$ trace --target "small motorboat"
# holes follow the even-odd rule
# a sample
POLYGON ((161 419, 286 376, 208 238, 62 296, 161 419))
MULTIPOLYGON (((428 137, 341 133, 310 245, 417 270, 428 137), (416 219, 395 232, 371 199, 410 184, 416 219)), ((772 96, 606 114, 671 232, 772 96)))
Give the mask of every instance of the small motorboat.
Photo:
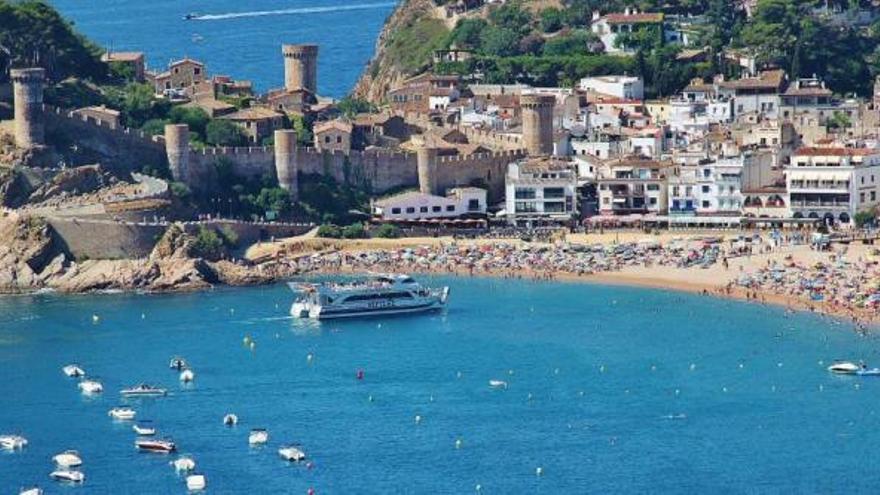
POLYGON ((131 408, 127 406, 119 406, 115 407, 108 412, 108 415, 117 420, 130 420, 134 419, 136 415, 136 411, 131 408))
POLYGON ((68 450, 56 455, 51 459, 59 466, 67 468, 73 467, 77 467, 82 465, 82 460, 77 450, 68 450))
POLYGON ((73 483, 81 483, 85 480, 85 475, 80 471, 76 470, 60 469, 62 470, 57 470, 50 473, 51 478, 57 481, 61 481, 73 483))
POLYGON ((187 363, 185 359, 181 357, 173 357, 170 361, 169 368, 175 370, 180 371, 188 367, 187 363))
POLYGON ((187 489, 190 491, 195 491, 204 490, 206 487, 206 476, 199 474, 195 474, 187 476, 186 481, 187 489))
POLYGON ((279 455, 284 459, 288 461, 295 462, 299 462, 305 460, 306 456, 304 452, 298 448, 298 445, 288 445, 283 447, 278 450, 279 455))
POLYGON ((147 452, 164 453, 170 453, 176 451, 176 445, 171 439, 137 439, 135 442, 135 446, 140 450, 147 452))
POLYGON ((82 381, 78 385, 79 389, 81 390, 83 394, 97 394, 103 392, 103 388, 102 383, 98 381, 93 379, 87 379, 82 381))
POLYGON ((193 381, 195 376, 193 371, 189 369, 186 369, 181 372, 179 377, 180 381, 184 383, 188 383, 193 381))
POLYGON ((132 427, 135 433, 140 436, 152 436, 156 434, 156 429, 153 425, 152 421, 144 420, 140 421, 132 427))
POLYGON ((176 471, 187 472, 195 470, 195 461, 191 457, 187 456, 182 456, 177 459, 171 463, 174 467, 176 471))
POLYGON ((863 368, 855 363, 849 362, 836 362, 827 368, 830 373, 840 374, 851 375, 855 374, 863 368))
POLYGON ((183 20, 195 20, 199 18, 199 14, 195 13, 188 13, 183 16, 183 20))
POLYGON ((489 386, 493 388, 500 389, 505 389, 509 386, 508 385, 506 381, 498 380, 492 379, 494 380, 489 380, 489 386))
POLYGON ((167 395, 167 390, 144 383, 142 383, 135 386, 121 390, 120 392, 123 396, 130 397, 155 397, 167 395))
POLYGON ((224 416, 223 420, 223 424, 227 426, 233 426, 237 424, 238 423, 238 419, 237 415, 230 413, 224 416))
POLYGON ((22 436, 18 435, 2 435, 0 438, 0 447, 7 450, 12 450, 21 449, 26 446, 27 446, 28 442, 26 438, 22 436))
POLYGON ((80 377, 85 376, 85 372, 79 365, 75 364, 70 364, 63 367, 62 370, 65 375, 69 377, 73 377, 77 378, 80 377))
POLYGON ((260 445, 264 444, 268 442, 269 437, 268 430, 259 428, 261 429, 252 429, 249 435, 248 441, 250 445, 260 445))
POLYGON ((43 495, 43 490, 37 486, 34 486, 30 488, 24 488, 20 490, 19 495, 43 495))

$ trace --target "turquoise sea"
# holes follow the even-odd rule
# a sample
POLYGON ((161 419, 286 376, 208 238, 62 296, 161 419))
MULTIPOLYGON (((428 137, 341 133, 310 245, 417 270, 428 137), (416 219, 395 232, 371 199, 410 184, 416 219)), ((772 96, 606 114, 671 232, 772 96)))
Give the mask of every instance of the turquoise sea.
POLYGON ((341 97, 348 93, 372 55, 378 34, 386 18, 393 10, 396 0, 269 0, 251 1, 229 0, 189 0, 184 2, 171 0, 105 0, 95 1, 73 0, 49 0, 63 14, 74 22, 80 31, 103 46, 118 51, 142 51, 146 53, 148 67, 164 70, 170 60, 188 56, 206 62, 209 74, 224 74, 254 82, 259 91, 283 86, 282 43, 316 43, 320 45, 318 90, 324 96, 341 97), (189 13, 204 15, 204 20, 184 21, 183 16, 189 13))
POLYGON ((35 296, 0 299, 0 433, 21 432, 31 441, 22 452, 0 454, 0 494, 39 482, 50 493, 184 493, 184 483, 168 464, 173 456, 142 454, 134 450, 131 424, 111 421, 106 412, 120 402, 119 389, 144 380, 170 388, 168 398, 130 401, 141 419, 153 419, 162 434, 173 436, 182 452, 192 454, 208 480, 208 493, 366 493, 875 493, 880 481, 874 454, 880 444, 878 405, 880 379, 832 376, 824 368, 838 357, 878 363, 877 337, 860 337, 847 325, 809 314, 787 314, 782 309, 674 292, 583 284, 440 277, 429 282, 452 286, 451 304, 445 312, 432 315, 317 324, 291 320, 286 315, 292 295, 284 285, 172 295, 35 296), (52 455, 69 448, 81 451, 87 481, 81 487, 65 487, 48 480, 52 455), (106 393, 93 399, 82 396, 60 367, 75 361, 103 381, 106 393), (287 441, 300 443, 314 465, 288 465, 275 450, 287 441), (173 355, 185 356, 197 376, 192 386, 182 386, 167 364, 173 355), (252 427, 268 428, 271 442, 263 448, 249 448, 246 437, 252 427), (229 429, 220 423, 225 412, 238 413, 240 425, 229 429), (488 386, 493 379, 508 381, 507 390, 488 386), (242 343, 246 336, 256 342, 252 350, 242 343))

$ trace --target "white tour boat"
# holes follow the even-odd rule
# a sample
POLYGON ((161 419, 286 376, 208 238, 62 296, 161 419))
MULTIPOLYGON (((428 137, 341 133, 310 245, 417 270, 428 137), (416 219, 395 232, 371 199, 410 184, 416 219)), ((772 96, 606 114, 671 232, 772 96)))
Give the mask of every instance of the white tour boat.
POLYGON ((156 434, 157 429, 153 426, 152 421, 147 420, 143 420, 132 426, 132 428, 135 433, 140 436, 152 436, 156 434))
POLYGON ((76 467, 82 465, 82 460, 77 450, 68 450, 56 455, 52 459, 57 465, 65 468, 76 467))
POLYGON ((119 392, 124 396, 129 397, 149 397, 166 396, 167 390, 144 383, 124 389, 119 392))
POLYGON ((206 476, 199 474, 194 474, 186 477, 186 481, 187 489, 190 491, 195 491, 204 490, 206 487, 206 476))
POLYGON ((78 385, 79 389, 85 394, 97 394, 103 392, 103 387, 100 381, 92 379, 87 379, 82 381, 78 385))
POLYGON ((837 362, 828 367, 828 371, 832 373, 839 374, 855 374, 863 368, 857 364, 850 362, 837 362))
POLYGON ((306 459, 306 455, 303 451, 299 449, 297 445, 288 445, 283 447, 278 450, 279 455, 284 459, 288 461, 294 462, 298 462, 302 461, 306 459))
POLYGON ((115 419, 120 420, 130 420, 134 419, 136 415, 136 411, 129 407, 125 406, 119 406, 115 407, 108 412, 108 415, 115 419))
POLYGON ((264 444, 268 442, 269 436, 268 431, 264 429, 252 429, 249 435, 248 441, 250 445, 259 445, 264 444))
POLYGON ((135 441, 135 446, 141 451, 161 453, 170 453, 176 451, 176 445, 171 439, 142 439, 140 438, 135 441))
POLYGON ((77 364, 70 364, 63 367, 62 370, 65 375, 69 377, 73 377, 77 378, 85 375, 85 371, 77 364))
POLYGON ((50 477, 58 481, 62 481, 74 483, 80 483, 84 481, 85 475, 80 471, 76 470, 60 469, 50 473, 50 477))
POLYGON ((27 446, 28 442, 26 438, 22 436, 18 435, 2 435, 0 438, 0 445, 3 449, 12 450, 21 449, 26 446, 27 446))
POLYGON ((383 274, 371 276, 365 279, 347 282, 313 284, 291 283, 290 288, 302 295, 292 304, 291 313, 294 317, 301 318, 323 319, 416 313, 441 309, 447 302, 449 291, 448 287, 433 289, 422 286, 408 275, 383 274))

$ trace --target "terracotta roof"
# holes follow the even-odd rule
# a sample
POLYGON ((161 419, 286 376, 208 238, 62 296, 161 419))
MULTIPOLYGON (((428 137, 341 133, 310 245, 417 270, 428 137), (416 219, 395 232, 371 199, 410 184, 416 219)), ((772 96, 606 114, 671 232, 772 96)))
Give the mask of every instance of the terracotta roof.
POLYGON ((204 67, 205 64, 196 60, 189 58, 190 57, 186 57, 180 60, 174 61, 169 64, 169 68, 186 63, 191 63, 199 66, 204 67))
POLYGON ((609 24, 625 24, 648 23, 659 23, 664 21, 664 14, 660 13, 638 13, 634 14, 618 13, 611 13, 613 14, 608 14, 603 17, 609 24))
POLYGON ((219 117, 223 119, 247 121, 248 120, 260 120, 276 118, 281 118, 283 115, 273 110, 263 107, 252 107, 239 110, 231 114, 219 117))
POLYGON ((347 133, 352 133, 352 124, 349 122, 335 119, 329 121, 319 122, 315 124, 313 130, 315 134, 323 133, 323 132, 331 130, 335 130, 347 133))
POLYGON ((443 196, 436 196, 419 192, 420 191, 408 191, 375 201, 374 205, 383 208, 401 201, 416 201, 421 203, 430 201, 443 200, 453 204, 454 201, 443 196))
POLYGON ((821 87, 807 87, 797 88, 793 86, 787 89, 783 94, 785 96, 830 96, 833 94, 831 90, 821 87))
POLYGON ((109 52, 102 55, 102 61, 111 62, 134 62, 139 60, 144 57, 144 52, 109 52))
POLYGON ((824 147, 804 147, 797 150, 794 154, 796 156, 861 156, 880 155, 880 150, 876 149, 862 148, 824 147))
POLYGON ((734 89, 776 89, 781 88, 785 77, 785 72, 780 69, 761 72, 757 77, 744 78, 732 81, 727 81, 720 83, 721 86, 734 89))

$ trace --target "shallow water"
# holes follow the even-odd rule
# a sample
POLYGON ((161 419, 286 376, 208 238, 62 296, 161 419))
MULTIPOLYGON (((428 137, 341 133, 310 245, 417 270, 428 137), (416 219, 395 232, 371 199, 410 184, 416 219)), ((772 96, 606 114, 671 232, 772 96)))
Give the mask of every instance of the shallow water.
POLYGON ((810 314, 787 315, 780 309, 673 292, 569 283, 544 283, 490 279, 434 278, 453 287, 450 306, 443 314, 319 324, 286 318, 291 295, 285 285, 178 295, 35 296, 0 299, 0 361, 5 379, 0 382, 0 432, 22 432, 31 442, 23 452, 0 455, 0 494, 37 482, 55 493, 182 493, 185 485, 168 464, 174 457, 137 453, 130 423, 113 423, 106 411, 121 402, 117 390, 143 380, 170 388, 168 398, 131 401, 141 419, 153 419, 162 434, 173 436, 182 452, 193 454, 213 493, 304 493, 312 486, 319 493, 474 493, 479 483, 482 493, 705 492, 873 492, 880 480, 874 464, 863 460, 878 446, 877 399, 880 379, 830 376, 823 368, 836 357, 878 361, 875 338, 858 337, 850 328, 810 314), (61 489, 47 478, 53 454, 72 447, 82 452, 87 480, 82 487, 61 489), (84 398, 60 367, 76 361, 105 382, 104 396, 84 398), (315 465, 288 465, 276 455, 283 442, 300 442, 315 465), (175 354, 185 356, 195 369, 196 382, 183 388, 167 362, 175 354), (265 448, 249 448, 246 438, 251 427, 268 427, 271 439, 265 448), (226 412, 238 413, 240 425, 226 429, 220 421, 226 412), (508 381, 507 390, 490 389, 490 378, 508 381), (252 351, 242 344, 247 335, 257 343, 252 351))
POLYGON ((50 0, 64 15, 72 19, 82 32, 103 46, 118 51, 144 51, 150 68, 163 70, 169 61, 187 56, 206 62, 209 74, 225 74, 240 79, 253 81, 259 91, 283 86, 283 72, 282 43, 316 43, 320 45, 318 90, 324 96, 341 97, 348 93, 372 55, 379 31, 395 4, 395 0, 262 0, 258 2, 243 2, 236 0, 193 0, 185 2, 170 0, 103 0, 95 2, 79 0, 50 0), (197 13, 207 16, 204 20, 184 21, 183 16, 189 13, 197 13), (194 35, 201 37, 201 41, 193 42, 194 35))

